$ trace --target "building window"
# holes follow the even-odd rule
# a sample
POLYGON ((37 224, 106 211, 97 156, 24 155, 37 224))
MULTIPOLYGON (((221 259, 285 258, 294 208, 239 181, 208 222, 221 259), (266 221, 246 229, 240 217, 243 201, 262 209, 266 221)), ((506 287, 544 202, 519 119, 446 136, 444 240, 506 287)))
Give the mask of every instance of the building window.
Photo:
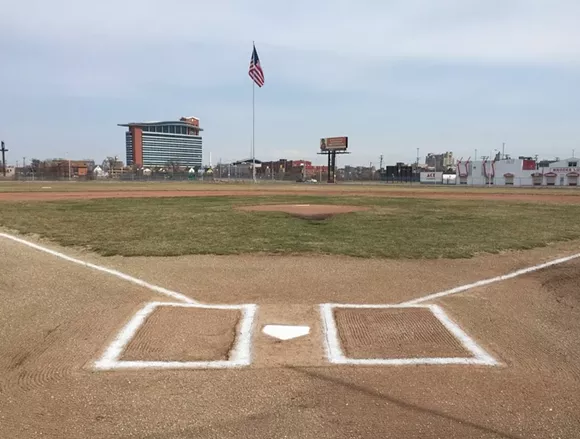
POLYGON ((155 129, 156 127, 155 131, 159 133, 162 132, 162 127, 160 126, 156 126, 155 129))
POLYGON ((170 133, 175 134, 175 126, 172 125, 168 128, 170 128, 170 133))
POLYGON ((572 162, 568 162, 568 166, 571 167, 576 167, 578 166, 578 162, 576 161, 570 161, 572 162))
POLYGON ((169 127, 167 125, 163 125, 165 126, 162 126, 162 132, 164 133, 168 133, 169 131, 169 127))

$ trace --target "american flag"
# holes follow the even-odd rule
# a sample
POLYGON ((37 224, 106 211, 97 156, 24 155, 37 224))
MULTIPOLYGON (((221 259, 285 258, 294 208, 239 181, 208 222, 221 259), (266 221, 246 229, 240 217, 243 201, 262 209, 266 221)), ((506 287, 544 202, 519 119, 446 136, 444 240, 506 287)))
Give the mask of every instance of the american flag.
POLYGON ((255 46, 253 48, 252 56, 250 62, 249 71, 249 75, 254 82, 261 88, 264 84, 265 80, 263 71, 261 67, 260 62, 255 46))

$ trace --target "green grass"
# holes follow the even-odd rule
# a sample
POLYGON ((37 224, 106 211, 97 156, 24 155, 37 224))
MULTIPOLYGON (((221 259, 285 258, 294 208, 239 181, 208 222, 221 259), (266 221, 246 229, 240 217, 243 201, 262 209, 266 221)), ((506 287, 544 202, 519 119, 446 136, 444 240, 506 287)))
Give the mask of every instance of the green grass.
POLYGON ((580 205, 501 203, 474 201, 372 198, 362 197, 279 196, 257 197, 221 197, 179 198, 104 199, 81 201, 35 202, 0 202, 0 226, 27 234, 36 234, 63 245, 87 248, 102 255, 145 256, 167 256, 191 254, 230 254, 262 252, 288 254, 300 253, 337 254, 361 257, 410 258, 467 258, 483 252, 493 253, 511 249, 527 249, 558 241, 580 239, 580 205), (243 212, 233 209, 236 205, 261 203, 352 204, 370 206, 370 211, 339 215, 323 221, 303 220, 283 213, 263 212, 243 212))

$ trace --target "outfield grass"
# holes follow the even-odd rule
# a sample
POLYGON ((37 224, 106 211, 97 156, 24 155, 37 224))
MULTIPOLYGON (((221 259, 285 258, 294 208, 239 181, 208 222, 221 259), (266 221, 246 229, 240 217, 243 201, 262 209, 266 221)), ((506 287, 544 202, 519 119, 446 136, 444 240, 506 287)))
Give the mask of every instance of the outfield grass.
POLYGON ((512 249, 527 249, 558 241, 580 239, 580 205, 526 204, 440 200, 345 197, 275 196, 271 197, 230 197, 111 199, 47 202, 0 202, 0 226, 26 234, 37 234, 63 245, 87 248, 102 255, 147 256, 166 256, 194 254, 281 253, 339 254, 363 257, 410 258, 467 258, 482 252, 492 253, 512 249), (370 211, 339 215, 324 221, 303 220, 283 213, 237 211, 234 206, 263 203, 352 204, 370 206, 370 211))

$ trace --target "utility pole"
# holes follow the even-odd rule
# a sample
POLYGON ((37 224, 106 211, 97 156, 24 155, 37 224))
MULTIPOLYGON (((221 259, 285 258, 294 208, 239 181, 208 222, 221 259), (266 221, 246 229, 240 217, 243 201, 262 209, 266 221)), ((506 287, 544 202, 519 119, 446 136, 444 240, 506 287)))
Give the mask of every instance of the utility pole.
POLYGON ((1 141, 1 145, 0 150, 2 154, 2 169, 3 175, 5 178, 6 174, 6 164, 5 153, 9 151, 5 147, 5 142, 3 141, 1 141))
POLYGON ((26 178, 26 157, 23 157, 23 169, 24 175, 26 178))

